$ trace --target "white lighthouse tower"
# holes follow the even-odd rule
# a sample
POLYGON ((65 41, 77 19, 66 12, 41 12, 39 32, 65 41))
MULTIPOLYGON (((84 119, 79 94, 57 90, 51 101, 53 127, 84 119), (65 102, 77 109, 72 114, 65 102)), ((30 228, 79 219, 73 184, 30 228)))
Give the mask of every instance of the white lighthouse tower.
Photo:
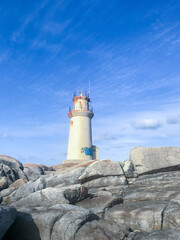
POLYGON ((84 91, 76 91, 72 100, 73 100, 73 107, 70 107, 69 110, 68 115, 70 119, 70 123, 69 138, 68 145, 67 160, 63 161, 63 163, 72 162, 85 161, 93 160, 94 159, 98 159, 97 150, 96 146, 92 146, 92 135, 91 120, 94 116, 93 109, 89 104, 90 100, 89 95, 89 93, 84 91))

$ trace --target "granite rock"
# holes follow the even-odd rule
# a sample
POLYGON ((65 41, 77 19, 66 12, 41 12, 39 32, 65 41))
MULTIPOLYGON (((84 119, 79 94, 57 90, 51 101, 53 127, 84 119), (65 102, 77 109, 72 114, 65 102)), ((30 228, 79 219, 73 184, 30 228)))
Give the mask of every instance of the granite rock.
POLYGON ((87 189, 84 187, 80 185, 72 185, 68 187, 59 188, 51 187, 37 191, 33 193, 29 194, 25 197, 14 203, 15 207, 22 207, 20 206, 28 207, 45 206, 47 207, 52 206, 58 204, 72 204, 83 199, 87 196, 87 189))
POLYGON ((24 171, 29 181, 35 181, 42 175, 44 175, 44 172, 42 168, 38 166, 36 167, 26 167, 25 166, 24 171))
POLYGON ((68 240, 75 239, 92 240, 96 239, 113 240, 120 239, 124 240, 145 239, 178 239, 180 226, 180 172, 177 165, 162 167, 164 159, 174 161, 170 156, 170 148, 157 150, 157 148, 145 151, 141 149, 141 153, 134 162, 130 160, 124 162, 123 168, 119 162, 112 162, 109 160, 96 161, 89 163, 62 166, 58 170, 46 175, 40 175, 37 180, 29 181, 18 188, 12 187, 1 191, 0 196, 3 204, 10 204, 16 207, 18 211, 16 219, 5 235, 5 239, 12 240, 20 239, 35 240, 50 240, 60 239, 68 240), (150 152, 158 161, 163 155, 162 163, 158 163, 154 166, 146 165, 146 161, 151 160, 150 152), (142 165, 138 165, 132 166, 137 159, 141 159, 142 165), (164 152, 161 154, 157 151, 164 152))
POLYGON ((168 203, 162 203, 145 202, 140 202, 136 201, 138 202, 125 203, 113 206, 112 208, 108 209, 105 211, 104 218, 110 220, 114 221, 119 224, 131 228, 133 231, 136 230, 148 232, 161 229, 162 219, 162 213, 167 204, 168 203))
POLYGON ((125 239, 126 235, 127 235, 128 231, 125 227, 116 223, 116 222, 103 219, 98 220, 100 221, 95 220, 90 222, 86 222, 78 231, 75 236, 75 240, 83 239, 84 240, 101 240, 99 239, 106 240, 116 240, 125 239))
POLYGON ((108 176, 112 177, 113 176, 120 176, 125 179, 125 177, 121 166, 119 162, 115 162, 108 160, 103 160, 101 161, 96 161, 87 167, 84 172, 79 178, 79 180, 82 184, 83 183, 96 179, 104 177, 107 178, 108 176))
POLYGON ((4 177, 0 178, 0 191, 2 191, 4 189, 8 188, 9 184, 8 182, 8 178, 7 177, 4 177))
POLYGON ((93 213, 86 209, 67 204, 60 204, 62 205, 57 205, 50 207, 22 208, 17 212, 17 217, 14 223, 11 228, 8 232, 7 237, 8 240, 17 240, 21 239, 30 240, 51 240, 49 239, 55 240, 59 239, 63 240, 70 240, 74 239, 75 235, 79 228, 83 225, 88 221, 91 221, 97 218, 93 213))
POLYGON ((144 147, 134 147, 130 152, 130 159, 133 163, 134 167, 138 174, 153 173, 167 171, 171 171, 176 170, 174 171, 180 170, 180 148, 176 147, 156 147, 152 148, 144 147))
POLYGON ((26 175, 23 171, 23 165, 17 160, 8 156, 2 155, 0 155, 0 178, 5 177, 6 177, 8 182, 8 186, 12 183, 18 179, 27 179, 26 175))

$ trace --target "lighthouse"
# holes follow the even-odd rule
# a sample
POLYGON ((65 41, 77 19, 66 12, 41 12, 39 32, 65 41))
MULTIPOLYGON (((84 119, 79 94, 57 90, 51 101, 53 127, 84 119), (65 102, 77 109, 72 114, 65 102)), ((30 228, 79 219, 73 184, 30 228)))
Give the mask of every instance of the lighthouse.
POLYGON ((87 161, 91 160, 98 159, 98 149, 96 146, 92 145, 92 134, 91 119, 92 119, 94 115, 92 106, 89 105, 90 99, 89 93, 84 91, 77 91, 74 93, 73 100, 73 106, 69 108, 68 117, 69 115, 70 121, 70 125, 69 136, 68 145, 67 160, 64 160, 63 163, 72 162, 76 162, 77 164, 79 160, 81 162, 83 161, 87 161))

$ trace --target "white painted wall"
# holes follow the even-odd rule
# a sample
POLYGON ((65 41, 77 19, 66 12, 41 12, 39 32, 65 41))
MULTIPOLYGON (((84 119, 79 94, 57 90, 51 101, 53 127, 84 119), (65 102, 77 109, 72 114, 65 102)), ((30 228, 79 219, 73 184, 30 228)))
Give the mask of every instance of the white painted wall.
POLYGON ((70 123, 69 139, 68 146, 67 160, 74 160, 78 159, 85 160, 92 160, 92 155, 86 155, 84 151, 82 153, 82 148, 86 147, 91 148, 92 148, 92 136, 91 123, 91 119, 88 115, 86 116, 75 116, 71 118, 70 123))

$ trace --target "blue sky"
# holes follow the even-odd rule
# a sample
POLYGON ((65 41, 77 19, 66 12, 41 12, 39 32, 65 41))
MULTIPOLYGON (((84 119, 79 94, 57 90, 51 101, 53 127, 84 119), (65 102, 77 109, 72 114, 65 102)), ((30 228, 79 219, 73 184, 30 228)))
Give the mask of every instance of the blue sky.
POLYGON ((93 131, 93 141, 100 149, 100 158, 122 161, 128 158, 130 149, 135 146, 180 146, 180 1, 172 0, 110 0, 84 0, 80 1, 70 0, 21 0, 17 1, 7 0, 2 0, 0 4, 0 107, 1 111, 0 124, 0 154, 9 155, 16 158, 22 162, 42 163, 48 165, 58 164, 66 157, 69 127, 68 106, 72 104, 72 96, 74 91, 78 89, 88 90, 89 79, 91 82, 91 98, 95 115, 92 121, 93 131))

